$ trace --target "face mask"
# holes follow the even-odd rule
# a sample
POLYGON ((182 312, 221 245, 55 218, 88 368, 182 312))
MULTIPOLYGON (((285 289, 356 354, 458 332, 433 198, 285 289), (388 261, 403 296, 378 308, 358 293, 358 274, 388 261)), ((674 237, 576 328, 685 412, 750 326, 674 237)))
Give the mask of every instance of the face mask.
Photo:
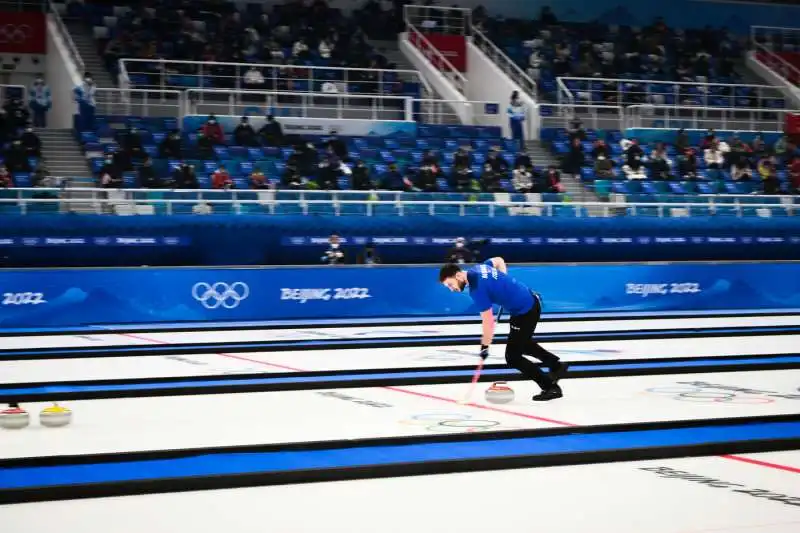
POLYGON ((85 77, 85 82, 89 84, 91 84, 93 82, 92 78, 88 77, 86 79, 85 77))
POLYGON ((337 243, 333 243, 335 244, 331 244, 331 248, 334 249, 338 249, 340 245, 337 243))
POLYGON ((457 248, 463 248, 464 244, 460 242, 457 242, 456 245, 457 248))

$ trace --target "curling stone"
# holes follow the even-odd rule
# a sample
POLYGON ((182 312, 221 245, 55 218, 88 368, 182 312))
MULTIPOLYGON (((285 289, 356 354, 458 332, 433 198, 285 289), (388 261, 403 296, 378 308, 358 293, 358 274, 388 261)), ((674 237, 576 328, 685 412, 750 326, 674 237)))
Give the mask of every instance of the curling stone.
POLYGON ((18 407, 11 407, 0 412, 0 428, 7 429, 22 429, 28 426, 30 422, 30 417, 27 411, 18 407))
POLYGON ((485 391, 485 397, 488 402, 498 404, 505 404, 513 401, 515 396, 513 390, 504 382, 495 382, 485 391))
POLYGON ((39 417, 41 425, 45 427, 52 428, 62 427, 70 424, 72 420, 72 412, 70 409, 54 404, 53 406, 45 408, 41 411, 39 417))

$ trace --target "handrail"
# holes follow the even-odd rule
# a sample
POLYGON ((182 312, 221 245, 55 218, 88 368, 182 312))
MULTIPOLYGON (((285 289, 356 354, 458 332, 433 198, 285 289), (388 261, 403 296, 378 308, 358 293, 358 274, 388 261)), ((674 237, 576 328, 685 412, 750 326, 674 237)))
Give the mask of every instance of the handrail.
POLYGON ((56 8, 55 3, 51 0, 47 0, 50 13, 51 13, 58 29, 67 46, 72 57, 75 62, 81 76, 82 76, 86 69, 85 64, 68 30, 56 8))
POLYGON ((557 80, 576 81, 600 82, 630 83, 639 85, 643 84, 648 85, 672 85, 695 86, 718 87, 755 88, 770 89, 777 90, 777 88, 771 85, 753 84, 720 83, 706 82, 667 81, 663 80, 650 80, 619 78, 601 78, 581 77, 563 76, 556 78, 557 80))
MULTIPOLYGON (((765 54, 771 60, 777 60, 781 67, 786 70, 783 71, 774 69, 772 65, 764 65, 770 70, 774 72, 787 82, 793 85, 797 85, 800 84, 800 68, 789 62, 779 55, 769 49, 760 43, 753 43, 756 53, 760 52, 765 54), (794 80, 790 79, 786 76, 786 71, 793 72, 794 76, 794 80)), ((759 59, 758 55, 756 55, 755 59, 763 64, 764 62, 759 59)))
POLYGON ((456 88, 461 94, 466 96, 467 78, 457 69, 451 63, 424 35, 424 34, 408 21, 406 21, 406 25, 409 32, 413 32, 425 45, 425 51, 417 45, 413 41, 409 33, 409 39, 417 50, 419 50, 430 62, 429 54, 434 56, 436 60, 448 68, 449 70, 448 74, 455 78, 451 80, 456 88))
POLYGON ((538 97, 538 87, 535 81, 526 73, 498 47, 482 32, 473 25, 471 31, 473 38, 473 44, 481 48, 477 41, 484 43, 498 58, 502 59, 506 66, 506 68, 495 60, 495 64, 508 74, 514 73, 518 78, 517 84, 521 86, 535 101, 538 97), (507 69, 511 69, 509 73, 507 69))
POLYGON ((162 110, 166 108, 174 108, 174 113, 169 117, 182 118, 186 113, 186 95, 181 91, 175 90, 145 89, 105 87, 96 87, 96 101, 98 112, 105 114, 117 114, 147 116, 165 116, 163 111, 151 115, 150 107, 162 110), (119 110, 115 112, 115 106, 121 106, 119 110), (171 96, 173 100, 167 100, 167 96, 171 96))
MULTIPOLYGON (((753 129, 738 127, 732 128, 739 131, 783 132, 783 121, 778 118, 774 120, 761 118, 753 119, 755 115, 773 114, 777 117, 793 114, 800 113, 800 110, 784 109, 742 108, 732 108, 692 106, 657 105, 649 104, 633 104, 625 107, 625 127, 643 127, 633 121, 644 119, 653 120, 709 122, 714 121, 716 129, 725 129, 728 122, 734 122, 740 124, 749 122, 753 129), (755 125, 775 124, 775 129, 769 130, 755 125), (709 112, 721 116, 698 116, 699 113, 708 114, 709 112), (750 114, 750 118, 743 118, 741 114, 750 114), (682 112, 687 114, 683 116, 674 114, 682 112), (658 110, 663 110, 664 114, 657 114, 658 110), (728 117, 728 113, 736 116, 728 117)), ((688 130, 707 130, 707 127, 692 128, 682 127, 688 130)), ((679 126, 666 126, 660 129, 675 129, 679 126)), ((645 126, 651 129, 658 129, 651 126, 645 126)))

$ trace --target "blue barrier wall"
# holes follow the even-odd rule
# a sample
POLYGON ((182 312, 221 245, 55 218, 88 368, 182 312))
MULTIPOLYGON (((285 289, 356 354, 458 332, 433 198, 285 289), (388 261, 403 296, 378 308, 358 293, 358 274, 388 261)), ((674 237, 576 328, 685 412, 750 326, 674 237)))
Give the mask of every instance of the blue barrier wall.
POLYGON ((325 245, 321 243, 333 231, 349 239, 345 250, 352 258, 368 239, 381 238, 377 248, 385 263, 434 263, 442 261, 453 237, 492 238, 484 253, 504 256, 515 262, 565 262, 800 259, 800 217, 777 217, 772 219, 727 217, 693 218, 620 217, 614 218, 528 217, 440 217, 420 216, 398 217, 258 216, 241 215, 120 217, 84 215, 72 217, 54 216, 0 217, 0 264, 7 266, 124 266, 318 264, 325 245))
MULTIPOLYGON (((211 320, 251 320, 462 315, 475 313, 468 295, 451 293, 438 283, 438 266, 368 267, 176 268, 11 270, 0 273, 2 291, 0 305, 0 327, 31 327, 211 320)), ((800 263, 737 263, 715 264, 690 263, 653 265, 557 265, 511 266, 510 273, 544 295, 545 313, 631 311, 666 311, 719 309, 800 308, 800 263)))

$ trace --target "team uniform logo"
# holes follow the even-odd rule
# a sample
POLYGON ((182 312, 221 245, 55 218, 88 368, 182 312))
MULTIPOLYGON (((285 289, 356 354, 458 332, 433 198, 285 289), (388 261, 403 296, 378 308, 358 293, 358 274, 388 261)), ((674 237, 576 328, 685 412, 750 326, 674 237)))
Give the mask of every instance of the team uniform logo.
POLYGON ((227 309, 233 309, 238 307, 243 300, 247 299, 250 293, 249 287, 246 283, 240 282, 236 282, 229 284, 222 282, 217 282, 212 284, 201 282, 195 284, 192 289, 192 297, 207 309, 216 309, 221 307, 227 309))

